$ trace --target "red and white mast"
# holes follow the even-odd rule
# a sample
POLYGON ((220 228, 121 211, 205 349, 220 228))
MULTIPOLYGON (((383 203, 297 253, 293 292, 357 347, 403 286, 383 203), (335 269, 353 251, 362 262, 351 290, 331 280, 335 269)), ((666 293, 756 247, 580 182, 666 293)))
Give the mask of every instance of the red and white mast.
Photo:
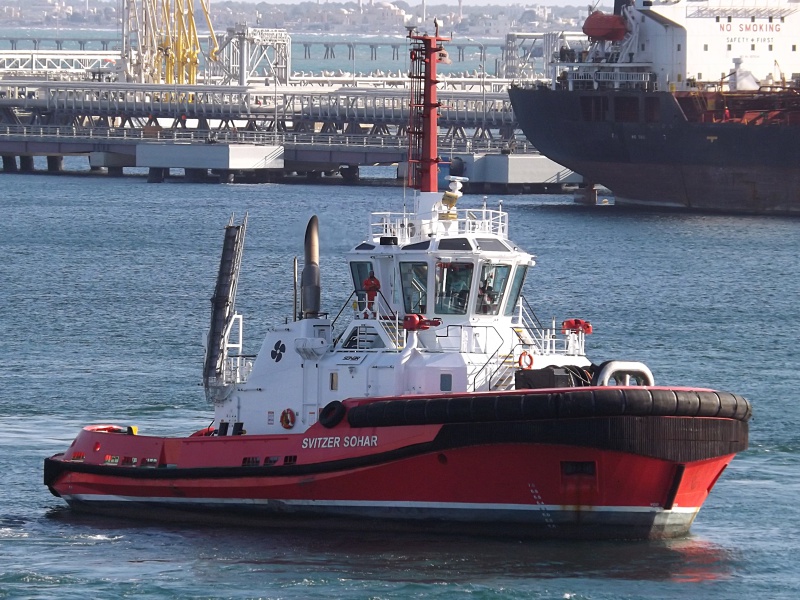
POLYGON ((437 98, 437 63, 448 61, 446 52, 440 43, 451 39, 439 36, 439 23, 434 19, 435 35, 415 34, 414 30, 409 30, 408 36, 412 43, 410 53, 411 73, 410 71, 411 87, 410 120, 409 129, 409 159, 408 184, 423 193, 430 192, 438 192, 438 163, 440 159, 438 152, 438 111, 440 104, 437 98))

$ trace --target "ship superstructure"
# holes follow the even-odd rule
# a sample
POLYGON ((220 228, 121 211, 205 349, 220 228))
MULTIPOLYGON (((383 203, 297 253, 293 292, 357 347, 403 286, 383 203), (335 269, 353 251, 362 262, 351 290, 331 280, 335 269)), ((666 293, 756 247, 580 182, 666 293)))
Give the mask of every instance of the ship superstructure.
POLYGON ((600 184, 615 192, 617 204, 666 207, 721 212, 792 214, 800 211, 800 201, 795 191, 800 183, 800 169, 796 160, 800 114, 800 57, 794 34, 800 23, 795 2, 731 2, 638 0, 628 3, 618 0, 613 14, 591 13, 583 26, 588 39, 586 48, 564 48, 549 62, 552 77, 549 85, 513 86, 508 90, 517 119, 527 138, 547 157, 581 174, 589 185, 600 184))

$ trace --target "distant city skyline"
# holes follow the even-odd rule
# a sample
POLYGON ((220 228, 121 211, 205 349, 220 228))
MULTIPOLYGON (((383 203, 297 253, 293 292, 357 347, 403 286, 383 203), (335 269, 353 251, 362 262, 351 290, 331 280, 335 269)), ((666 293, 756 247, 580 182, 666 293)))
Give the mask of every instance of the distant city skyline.
MULTIPOLYGON (((530 2, 515 0, 460 0, 396 0, 392 1, 382 0, 209 0, 207 16, 203 17, 203 11, 197 13, 196 26, 198 30, 206 30, 206 22, 210 21, 218 33, 241 24, 269 29, 281 29, 297 34, 361 35, 365 33, 403 35, 411 22, 429 28, 436 17, 444 24, 443 33, 463 38, 498 39, 513 31, 539 32, 578 31, 591 8, 598 7, 606 13, 611 9, 600 4, 590 5, 569 0, 541 0, 530 2)), ((23 6, 20 0, 14 0, 18 5, 0 6, 0 28, 27 27, 55 28, 62 31, 75 28, 105 29, 119 27, 123 15, 120 11, 123 0, 27 0, 23 6)), ((141 2, 139 10, 152 5, 141 2)), ((130 31, 139 31, 139 27, 131 26, 130 31)))
MULTIPOLYGON (((553 7, 572 7, 584 8, 590 4, 594 9, 610 2, 578 2, 567 0, 538 0, 530 2, 521 2, 517 0, 462 0, 464 6, 478 7, 483 6, 513 6, 524 8, 542 5, 553 7)), ((344 4, 347 0, 236 0, 244 3, 253 4, 296 5, 312 2, 320 4, 344 4)), ((426 4, 429 10, 439 7, 453 8, 458 5, 458 0, 452 0, 452 2, 441 2, 441 0, 435 0, 426 4)), ((411 7, 420 6, 423 2, 405 0, 411 7)), ((212 4, 217 4, 224 0, 211 0, 212 4)), ((374 0, 378 2, 388 0, 374 0)), ((369 0, 364 0, 365 4, 369 0)))

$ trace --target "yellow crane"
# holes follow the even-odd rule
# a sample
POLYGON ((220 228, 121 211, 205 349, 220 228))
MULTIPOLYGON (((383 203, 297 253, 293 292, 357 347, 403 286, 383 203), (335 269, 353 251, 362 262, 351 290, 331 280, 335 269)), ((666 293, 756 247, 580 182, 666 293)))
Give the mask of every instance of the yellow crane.
MULTIPOLYGON (((195 9, 195 0, 126 0, 123 24, 123 54, 126 80, 145 83, 196 84, 203 49, 197 29, 195 9)), ((197 0, 209 30, 209 47, 205 55, 206 60, 216 61, 219 48, 211 20, 209 0, 197 0)))

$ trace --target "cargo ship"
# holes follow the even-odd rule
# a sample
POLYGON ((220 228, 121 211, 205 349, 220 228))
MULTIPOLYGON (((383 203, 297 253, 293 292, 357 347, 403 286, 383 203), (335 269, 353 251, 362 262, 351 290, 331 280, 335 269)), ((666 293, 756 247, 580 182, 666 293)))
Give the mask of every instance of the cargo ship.
POLYGON ((518 538, 661 538, 685 535, 713 487, 736 453, 747 448, 751 404, 740 395, 706 388, 658 385, 645 363, 623 359, 592 362, 585 350, 592 323, 577 317, 543 325, 521 292, 536 259, 510 239, 509 215, 500 208, 459 207, 461 179, 451 176, 448 190, 438 192, 436 65, 443 48, 438 29, 434 35, 411 33, 411 180, 416 190, 413 210, 372 213, 367 234, 345 256, 352 285, 339 307, 323 312, 317 216, 310 217, 305 237, 303 266, 290 318, 268 331, 255 358, 243 352, 242 317, 234 309, 248 218, 227 223, 214 295, 203 372, 206 395, 215 412, 210 427, 169 437, 148 435, 130 423, 85 426, 68 448, 44 461, 44 484, 75 511, 136 518, 207 523, 472 534, 518 538))
POLYGON ((581 174, 588 185, 600 184, 614 192, 616 205, 666 207, 685 210, 763 214, 800 214, 800 53, 796 33, 800 27, 797 3, 782 0, 766 3, 755 0, 637 0, 630 2, 616 1, 613 14, 591 13, 582 27, 587 39, 585 46, 571 47, 566 39, 549 63, 550 77, 546 83, 512 86, 509 92, 515 115, 525 136, 547 157, 581 174))

